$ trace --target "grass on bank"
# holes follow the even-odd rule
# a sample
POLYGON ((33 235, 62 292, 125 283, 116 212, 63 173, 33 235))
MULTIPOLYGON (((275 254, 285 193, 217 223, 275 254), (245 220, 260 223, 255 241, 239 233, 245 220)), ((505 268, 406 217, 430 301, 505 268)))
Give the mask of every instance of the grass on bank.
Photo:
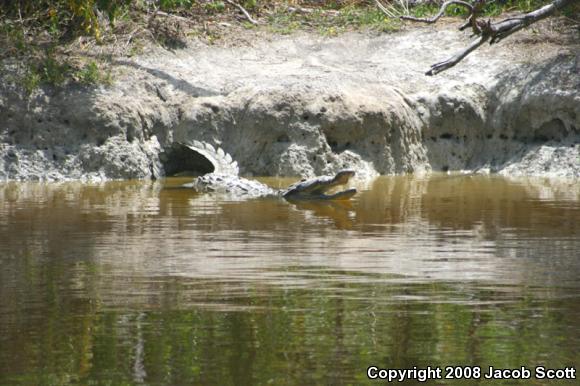
MULTIPOLYGON (((233 26, 262 29, 272 33, 287 34, 300 30, 314 31, 326 36, 334 36, 346 31, 363 29, 381 32, 390 32, 399 29, 402 24, 397 17, 389 17, 379 10, 374 0, 336 0, 330 1, 310 0, 235 0, 261 23, 258 27, 248 21, 239 10, 227 1, 211 0, 0 0, 0 72, 5 65, 17 66, 14 84, 19 84, 25 93, 29 94, 42 85, 58 87, 70 82, 88 85, 107 84, 112 82, 109 62, 114 56, 139 54, 141 48, 152 43, 175 49, 185 47, 189 38, 196 36, 210 44, 222 39, 235 39, 237 34, 226 32, 233 26)), ((550 2, 547 0, 497 0, 486 6, 485 13, 490 16, 496 16, 506 11, 528 12, 550 2)), ((394 16, 410 14, 420 18, 436 13, 439 6, 434 2, 422 2, 410 7, 408 0, 381 0, 389 4, 394 16)), ((447 11, 447 16, 465 16, 465 9, 451 6, 447 11)), ((571 11, 577 16, 578 8, 571 11)))

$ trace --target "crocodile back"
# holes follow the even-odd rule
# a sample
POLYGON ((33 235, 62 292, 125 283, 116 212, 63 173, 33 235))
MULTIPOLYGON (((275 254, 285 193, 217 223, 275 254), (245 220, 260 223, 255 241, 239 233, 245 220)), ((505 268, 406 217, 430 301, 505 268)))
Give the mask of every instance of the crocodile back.
POLYGON ((260 182, 239 177, 217 173, 211 173, 199 177, 195 179, 191 186, 198 192, 207 193, 215 193, 238 199, 252 198, 277 195, 277 191, 260 182))
POLYGON ((222 149, 218 147, 217 149, 208 143, 197 141, 193 141, 193 143, 183 143, 182 145, 197 153, 211 163, 213 167, 213 172, 220 175, 235 176, 239 176, 239 168, 237 162, 233 160, 231 156, 222 149))

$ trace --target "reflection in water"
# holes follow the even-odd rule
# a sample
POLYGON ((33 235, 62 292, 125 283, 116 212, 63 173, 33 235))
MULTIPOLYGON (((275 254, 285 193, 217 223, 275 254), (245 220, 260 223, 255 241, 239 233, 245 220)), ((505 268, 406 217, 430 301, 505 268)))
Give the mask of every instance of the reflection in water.
MULTIPOLYGON (((405 176, 377 178, 350 202, 292 204, 273 198, 234 202, 175 188, 185 180, 174 179, 163 182, 116 182, 99 185, 7 183, 0 188, 0 384, 242 384, 366 384, 366 369, 370 364, 386 367, 465 365, 524 366, 542 365, 564 367, 579 363, 580 322, 580 183, 563 181, 444 175, 422 178, 405 176)), ((286 186, 290 180, 264 179, 268 184, 286 186)))

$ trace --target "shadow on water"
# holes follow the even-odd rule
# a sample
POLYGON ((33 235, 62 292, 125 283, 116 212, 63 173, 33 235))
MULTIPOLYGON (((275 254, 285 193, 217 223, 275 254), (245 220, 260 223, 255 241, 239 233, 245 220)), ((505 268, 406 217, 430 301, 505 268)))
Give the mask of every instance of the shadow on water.
MULTIPOLYGON (((580 342, 578 289, 580 285, 580 194, 576 181, 564 181, 465 176, 433 176, 429 178, 383 176, 361 190, 351 203, 290 203, 275 198, 233 202, 175 187, 188 180, 176 179, 160 182, 118 182, 90 186, 79 184, 3 184, 0 192, 0 384, 162 384, 167 385, 190 384, 367 384, 366 367, 373 365, 392 368, 461 365, 512 367, 541 365, 561 368, 578 363, 580 342)), ((290 181, 263 180, 274 186, 286 186, 290 181)), ((474 384, 465 379, 437 384, 474 384)))

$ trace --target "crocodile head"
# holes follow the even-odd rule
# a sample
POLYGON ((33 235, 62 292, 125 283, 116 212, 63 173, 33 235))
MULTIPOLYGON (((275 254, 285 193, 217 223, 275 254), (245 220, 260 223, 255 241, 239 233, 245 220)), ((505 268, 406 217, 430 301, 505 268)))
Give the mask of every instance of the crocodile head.
POLYGON ((326 193, 331 189, 337 186, 344 185, 355 175, 355 171, 348 169, 339 171, 335 176, 323 176, 301 181, 291 186, 282 193, 283 197, 289 201, 308 200, 345 200, 349 199, 356 194, 357 190, 353 188, 332 193, 326 193))

